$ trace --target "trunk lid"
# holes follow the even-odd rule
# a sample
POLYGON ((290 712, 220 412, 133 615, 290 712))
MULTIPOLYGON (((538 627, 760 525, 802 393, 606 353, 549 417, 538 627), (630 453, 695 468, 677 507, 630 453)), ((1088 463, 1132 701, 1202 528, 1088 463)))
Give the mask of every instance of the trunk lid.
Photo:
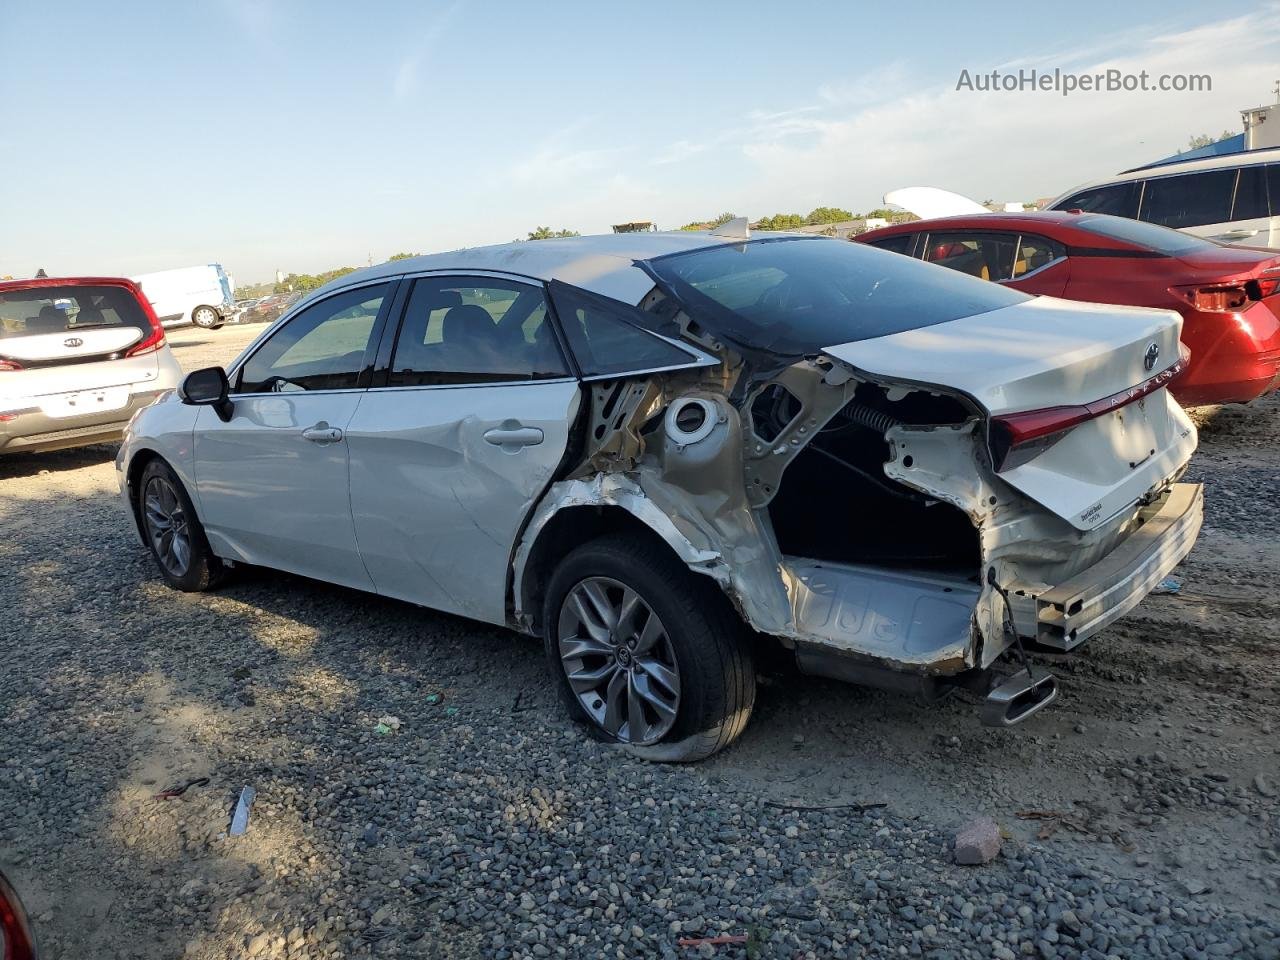
POLYGON ((1009 430, 1026 439, 1003 457, 997 476, 1083 531, 1099 526, 1169 480, 1185 465, 1196 445, 1195 429, 1164 386, 1181 364, 1179 341, 1181 318, 1171 311, 1080 303, 1043 297, 969 317, 882 337, 827 347, 824 353, 880 380, 913 385, 931 385, 965 394, 987 413, 993 444, 1009 430))

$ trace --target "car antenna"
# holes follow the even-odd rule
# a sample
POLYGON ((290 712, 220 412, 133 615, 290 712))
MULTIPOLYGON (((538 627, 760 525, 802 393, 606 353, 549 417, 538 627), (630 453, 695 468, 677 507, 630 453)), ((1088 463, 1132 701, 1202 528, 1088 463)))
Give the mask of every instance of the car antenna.
POLYGON ((747 217, 738 217, 730 220, 710 231, 709 235, 729 239, 750 239, 750 226, 747 217))

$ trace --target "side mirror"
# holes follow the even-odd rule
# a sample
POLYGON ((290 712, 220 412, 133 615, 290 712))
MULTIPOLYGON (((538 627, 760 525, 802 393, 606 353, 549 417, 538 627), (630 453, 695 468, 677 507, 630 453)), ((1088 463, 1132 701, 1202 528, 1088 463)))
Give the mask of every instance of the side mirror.
POLYGON ((223 368, 215 366, 197 370, 186 375, 179 385, 177 391, 179 398, 186 405, 211 405, 222 421, 226 422, 230 420, 233 408, 232 403, 229 399, 229 381, 223 368))

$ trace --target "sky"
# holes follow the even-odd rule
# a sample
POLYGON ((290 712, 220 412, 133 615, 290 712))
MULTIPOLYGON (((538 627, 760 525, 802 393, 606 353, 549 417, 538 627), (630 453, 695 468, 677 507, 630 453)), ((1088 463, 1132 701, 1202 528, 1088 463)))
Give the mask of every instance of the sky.
POLYGON ((866 212, 892 189, 913 185, 940 186, 980 199, 1021 200, 1058 195, 1075 184, 1170 155, 1196 134, 1240 131, 1239 109, 1271 101, 1280 72, 1280 2, 1079 1, 1068 4, 877 2, 593 2, 213 0, 200 3, 0 2, 0 107, 6 120, 0 134, 0 275, 128 274, 220 261, 239 283, 383 260, 397 251, 430 252, 512 240, 541 225, 595 234, 628 220, 650 220, 667 229, 729 211, 754 218, 828 205, 866 212), (982 92, 956 89, 959 76, 1020 69, 1209 74, 1213 89, 1200 92, 982 92))

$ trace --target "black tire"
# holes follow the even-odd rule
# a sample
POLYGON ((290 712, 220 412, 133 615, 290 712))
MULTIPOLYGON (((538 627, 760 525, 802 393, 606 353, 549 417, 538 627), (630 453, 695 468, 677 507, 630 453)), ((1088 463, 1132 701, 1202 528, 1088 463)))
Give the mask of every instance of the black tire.
POLYGON ((223 325, 220 316, 215 308, 204 304, 193 309, 191 319, 194 325, 203 329, 217 329, 223 325))
POLYGON ((642 744, 623 742, 627 750, 645 759, 662 762, 693 762, 709 756, 729 745, 745 729, 755 701, 756 683, 754 664, 744 641, 745 627, 715 582, 689 571, 663 544, 615 534, 576 547, 557 567, 548 585, 543 607, 544 643, 548 661, 563 701, 573 719, 587 726, 597 738, 618 742, 585 708, 570 684, 560 650, 560 616, 573 589, 600 577, 635 591, 658 619, 678 665, 680 687, 674 722, 656 741, 642 744))
POLYGON ((188 494, 177 476, 167 463, 157 457, 145 466, 139 479, 135 495, 140 527, 145 541, 165 581, 170 587, 187 592, 198 592, 212 589, 226 579, 229 569, 212 551, 188 494), (184 534, 187 546, 183 563, 172 548, 173 537, 168 538, 169 549, 165 549, 164 526, 158 519, 161 511, 150 507, 164 508, 167 504, 166 487, 176 501, 176 513, 169 517, 170 527, 184 534), (155 496, 154 504, 149 501, 149 496, 155 496))

